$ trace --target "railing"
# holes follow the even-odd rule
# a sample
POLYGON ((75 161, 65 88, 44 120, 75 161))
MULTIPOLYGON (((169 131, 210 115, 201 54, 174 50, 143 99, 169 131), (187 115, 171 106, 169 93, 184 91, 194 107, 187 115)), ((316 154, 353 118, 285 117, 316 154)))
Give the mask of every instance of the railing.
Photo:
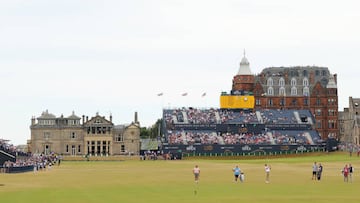
POLYGON ((28 166, 24 166, 8 167, 2 167, 1 165, 0 170, 3 173, 18 173, 29 172, 34 170, 34 166, 32 165, 28 166))
POLYGON ((297 155, 309 153, 318 152, 326 152, 326 150, 325 148, 321 148, 319 149, 315 149, 300 151, 278 151, 270 152, 260 151, 250 152, 232 153, 233 152, 226 153, 228 152, 220 153, 183 153, 182 156, 185 157, 222 157, 241 156, 270 156, 293 155, 297 155))

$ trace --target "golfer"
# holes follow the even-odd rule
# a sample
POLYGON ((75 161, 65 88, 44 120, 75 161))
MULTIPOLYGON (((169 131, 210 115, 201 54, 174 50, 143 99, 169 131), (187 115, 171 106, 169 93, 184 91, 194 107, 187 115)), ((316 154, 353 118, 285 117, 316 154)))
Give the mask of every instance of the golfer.
POLYGON ((237 164, 235 167, 235 168, 232 169, 232 170, 234 174, 234 182, 237 182, 239 178, 241 171, 241 170, 238 166, 237 164))
POLYGON ((195 183, 198 183, 199 182, 200 170, 201 169, 197 166, 199 165, 195 165, 194 169, 193 167, 193 172, 195 180, 195 183))
POLYGON ((265 167, 266 178, 265 182, 268 183, 270 182, 270 172, 271 168, 270 165, 265 164, 264 169, 265 167))

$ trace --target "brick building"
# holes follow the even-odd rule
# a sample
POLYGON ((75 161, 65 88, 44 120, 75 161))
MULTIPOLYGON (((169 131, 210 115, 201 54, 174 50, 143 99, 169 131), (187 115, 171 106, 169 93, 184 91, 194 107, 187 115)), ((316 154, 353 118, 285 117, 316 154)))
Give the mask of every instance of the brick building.
POLYGON ((339 134, 338 123, 338 105, 337 82, 337 74, 331 74, 327 67, 309 66, 277 67, 271 67, 263 69, 260 73, 256 75, 251 73, 250 64, 244 54, 244 56, 241 61, 238 73, 233 77, 232 90, 232 94, 247 94, 254 95, 255 99, 255 109, 308 109, 312 112, 316 119, 315 127, 323 139, 327 139, 329 137, 338 138, 339 134))

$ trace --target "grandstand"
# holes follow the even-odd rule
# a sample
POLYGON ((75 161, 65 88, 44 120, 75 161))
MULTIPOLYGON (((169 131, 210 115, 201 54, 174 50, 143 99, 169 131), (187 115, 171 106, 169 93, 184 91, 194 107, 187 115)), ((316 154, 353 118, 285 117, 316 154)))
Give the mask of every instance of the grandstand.
POLYGON ((323 141, 318 133, 313 127, 315 119, 309 110, 254 109, 253 111, 247 110, 221 109, 213 108, 207 109, 187 108, 168 109, 163 109, 163 126, 164 138, 161 150, 165 153, 172 153, 176 152, 201 154, 212 153, 241 153, 262 152, 266 153, 277 152, 281 152, 288 153, 296 151, 323 150, 325 146, 323 141))
POLYGON ((12 145, 8 143, 8 140, 6 140, 0 139, 0 167, 4 165, 3 164, 7 161, 10 161, 15 162, 16 158, 16 148, 12 145))

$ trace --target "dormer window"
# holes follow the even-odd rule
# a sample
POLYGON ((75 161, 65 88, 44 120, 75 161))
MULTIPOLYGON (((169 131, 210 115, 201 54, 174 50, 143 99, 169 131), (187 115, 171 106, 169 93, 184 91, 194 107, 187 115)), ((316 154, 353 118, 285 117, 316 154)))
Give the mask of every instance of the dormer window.
POLYGON ((285 82, 284 78, 280 78, 279 81, 279 86, 281 87, 285 86, 285 82))
POLYGON ((284 87, 280 87, 279 90, 279 96, 286 96, 285 93, 285 88, 284 87))
POLYGON ((291 90, 291 94, 292 96, 296 96, 297 94, 297 88, 296 87, 292 87, 291 90))
POLYGON ((308 87, 304 87, 303 90, 303 96, 309 96, 310 95, 309 90, 309 88, 308 87))
POLYGON ((307 78, 304 78, 303 81, 303 86, 305 87, 309 86, 309 82, 307 78))
POLYGON ((274 91, 273 87, 269 87, 267 93, 267 95, 272 95, 270 96, 274 95, 274 91))

